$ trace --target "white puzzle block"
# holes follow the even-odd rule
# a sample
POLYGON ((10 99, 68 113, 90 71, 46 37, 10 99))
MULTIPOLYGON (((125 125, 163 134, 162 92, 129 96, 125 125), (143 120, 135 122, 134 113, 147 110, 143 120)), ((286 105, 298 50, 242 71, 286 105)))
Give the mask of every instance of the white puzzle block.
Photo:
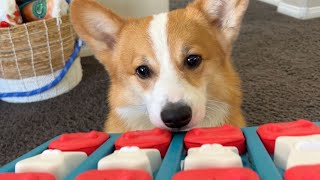
POLYGON ((60 180, 65 176, 71 171, 74 169, 87 158, 87 157, 86 153, 82 152, 63 152, 59 150, 46 150, 41 154, 37 155, 33 157, 28 158, 18 162, 15 166, 15 172, 17 173, 30 172, 45 172, 53 174, 57 180, 60 180))
POLYGON ((142 149, 142 150, 147 156, 151 165, 151 168, 153 172, 157 171, 160 168, 162 160, 161 157, 160 151, 157 149, 142 149))
POLYGON ((119 169, 117 168, 126 169, 135 169, 144 170, 148 172, 152 175, 152 173, 158 170, 161 164, 161 156, 159 150, 155 149, 141 149, 137 147, 124 147, 119 150, 117 150, 113 153, 112 154, 105 157, 98 162, 98 170, 113 169, 119 169))
POLYGON ((312 139, 314 140, 310 140, 302 141, 296 144, 294 148, 292 150, 288 158, 288 160, 286 168, 288 169, 295 166, 304 165, 311 165, 320 164, 320 140, 318 139, 312 139))
POLYGON ((279 137, 276 139, 274 155, 274 162, 276 165, 277 166, 283 169, 287 169, 286 166, 287 166, 288 158, 290 154, 290 153, 294 148, 296 144, 302 141, 315 140, 320 140, 320 135, 309 135, 307 136, 285 136, 279 137))
POLYGON ((194 153, 198 153, 200 149, 201 152, 205 152, 213 150, 213 149, 223 147, 223 149, 226 149, 231 151, 237 154, 239 154, 238 149, 234 146, 223 146, 219 144, 211 144, 213 145, 207 144, 202 145, 200 148, 190 148, 188 151, 188 155, 190 155, 194 153))
POLYGON ((209 145, 210 144, 207 144, 203 145, 199 148, 191 148, 188 150, 188 154, 184 161, 184 170, 198 169, 209 168, 214 168, 235 167, 242 167, 242 161, 240 156, 236 147, 228 146, 225 147, 219 144, 215 144, 209 145))

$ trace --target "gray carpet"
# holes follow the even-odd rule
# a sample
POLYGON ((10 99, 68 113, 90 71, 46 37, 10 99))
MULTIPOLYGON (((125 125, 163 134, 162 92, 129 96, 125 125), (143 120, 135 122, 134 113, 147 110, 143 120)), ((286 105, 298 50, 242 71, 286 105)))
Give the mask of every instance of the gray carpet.
MULTIPOLYGON (((245 18, 241 34, 234 48, 234 61, 243 81, 244 99, 243 110, 250 125, 257 125, 277 121, 285 121, 300 118, 304 118, 320 122, 320 19, 301 21, 276 13, 275 7, 252 0, 245 18)), ((65 132, 87 131, 92 129, 101 130, 105 118, 107 114, 106 95, 108 84, 108 76, 94 58, 85 58, 82 62, 84 70, 84 78, 80 85, 69 93, 48 101, 37 103, 16 105, 0 102, 0 165, 4 164, 27 152, 45 141, 65 132)))

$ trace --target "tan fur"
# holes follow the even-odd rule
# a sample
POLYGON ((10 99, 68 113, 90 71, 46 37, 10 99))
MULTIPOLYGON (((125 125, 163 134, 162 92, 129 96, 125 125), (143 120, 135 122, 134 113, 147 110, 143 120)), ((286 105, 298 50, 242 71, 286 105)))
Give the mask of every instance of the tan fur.
MULTIPOLYGON (((139 19, 127 19, 121 18, 113 13, 109 10, 99 5, 93 0, 73 0, 71 6, 71 13, 72 21, 76 30, 80 37, 86 41, 94 51, 96 56, 109 73, 111 80, 111 85, 108 96, 110 108, 110 112, 105 124, 105 131, 112 132, 123 132, 132 129, 130 124, 135 122, 125 121, 117 112, 117 108, 122 107, 140 107, 143 100, 134 94, 139 88, 142 92, 152 88, 159 75, 159 66, 158 62, 153 60, 155 56, 149 40, 147 30, 152 17, 147 17, 139 19), (142 64, 148 64, 154 72, 152 78, 145 80, 139 80, 135 74, 135 68, 142 64)), ((239 76, 235 71, 231 59, 231 47, 238 34, 242 17, 242 13, 236 13, 236 20, 237 24, 232 23, 230 27, 225 22, 217 26, 217 21, 229 21, 218 16, 214 17, 205 10, 205 4, 209 1, 203 0, 197 0, 185 9, 173 11, 169 15, 168 32, 168 42, 172 60, 175 68, 179 75, 194 87, 199 87, 204 84, 208 83, 207 88, 207 99, 216 100, 226 103, 230 106, 228 115, 225 120, 226 123, 240 127, 246 126, 245 121, 241 111, 242 95, 240 88, 241 84, 239 76), (182 61, 187 54, 201 54, 204 60, 200 67, 193 71, 185 68, 182 61), (188 26, 188 32, 183 28, 188 26)), ((147 114, 141 119, 145 119, 146 127, 151 127, 147 114)), ((245 4, 246 0, 229 0, 236 1, 236 5, 245 4)))
POLYGON ((120 121, 120 117, 112 111, 111 112, 109 115, 108 119, 105 123, 104 130, 107 132, 127 132, 125 131, 130 130, 125 127, 125 126, 123 122, 124 121, 120 121))
MULTIPOLYGON (((169 28, 169 39, 171 48, 177 48, 176 52, 179 52, 179 39, 183 39, 186 44, 193 45, 198 43, 196 42, 202 42, 198 44, 206 44, 202 47, 197 47, 191 50, 194 54, 202 54, 205 60, 211 57, 216 57, 215 61, 206 61, 200 66, 203 66, 194 72, 183 73, 190 84, 197 85, 202 78, 209 78, 211 83, 208 87, 208 99, 214 97, 232 106, 231 107, 230 115, 226 120, 227 123, 240 127, 242 127, 246 125, 244 118, 241 111, 242 95, 240 88, 241 84, 239 76, 235 71, 230 58, 231 52, 224 50, 218 45, 218 41, 215 36, 211 36, 207 33, 205 33, 208 29, 219 35, 218 30, 210 24, 204 16, 198 12, 199 9, 193 7, 199 5, 198 3, 187 10, 179 10, 172 12, 171 19, 175 19, 177 21, 170 21, 169 28), (195 26, 194 31, 185 32, 182 28, 187 26, 195 26), (218 68, 214 69, 213 63, 219 64, 218 68), (179 21, 179 19, 189 19, 189 21, 179 21), (222 79, 216 78, 218 76, 225 77, 222 79), (216 88, 216 85, 223 86, 220 88, 216 88), (180 26, 175 25, 179 22, 180 26), (212 41, 208 41, 208 39, 212 39, 212 41)), ((178 54, 172 54, 172 57, 178 57, 175 59, 181 59, 178 54)), ((181 72, 181 69, 177 70, 181 72)))

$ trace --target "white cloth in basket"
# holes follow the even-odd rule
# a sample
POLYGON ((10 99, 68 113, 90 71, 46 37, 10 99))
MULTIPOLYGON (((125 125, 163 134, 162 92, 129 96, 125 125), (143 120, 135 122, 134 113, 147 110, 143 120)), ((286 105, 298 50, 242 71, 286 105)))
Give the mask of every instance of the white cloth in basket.
MULTIPOLYGON (((7 102, 16 103, 25 103, 41 101, 56 97, 60 95, 68 92, 78 85, 82 79, 82 69, 80 61, 80 57, 78 57, 72 65, 67 73, 60 83, 54 87, 42 93, 33 96, 25 97, 13 97, 0 99, 7 102)), ((16 80, 0 79, 0 93, 13 92, 27 91, 31 91, 42 87, 52 82, 56 76, 60 75, 61 69, 51 74, 42 76, 27 78, 20 80, 16 80)))

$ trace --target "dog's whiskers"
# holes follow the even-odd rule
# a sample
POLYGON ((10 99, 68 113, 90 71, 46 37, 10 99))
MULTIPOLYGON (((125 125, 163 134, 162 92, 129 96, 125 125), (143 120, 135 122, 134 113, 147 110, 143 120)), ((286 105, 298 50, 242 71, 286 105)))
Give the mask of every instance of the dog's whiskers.
POLYGON ((130 107, 141 110, 141 114, 146 115, 148 115, 148 109, 146 108, 146 104, 130 104, 126 107, 130 107))
POLYGON ((225 123, 225 119, 227 118, 228 114, 229 108, 228 104, 213 97, 206 97, 208 98, 206 104, 205 109, 206 107, 206 114, 202 122, 204 126, 219 126, 225 123), (214 124, 211 123, 214 122, 214 124))

